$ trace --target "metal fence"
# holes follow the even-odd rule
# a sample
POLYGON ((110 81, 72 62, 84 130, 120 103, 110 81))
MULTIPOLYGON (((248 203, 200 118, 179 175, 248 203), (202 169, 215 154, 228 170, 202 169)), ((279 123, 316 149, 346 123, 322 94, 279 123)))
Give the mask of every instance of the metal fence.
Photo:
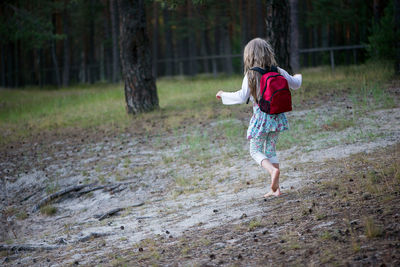
MULTIPOLYGON (((233 64, 230 71, 234 73, 241 73, 243 66, 242 54, 232 54, 228 55, 215 55, 162 59, 156 61, 157 67, 153 69, 153 74, 157 77, 169 75, 173 76, 180 75, 192 75, 206 73, 216 76, 227 71, 226 64, 227 60, 231 60, 233 64), (192 74, 187 70, 191 69, 192 74), (173 68, 167 71, 169 67, 173 68)), ((41 74, 36 73, 31 69, 27 70, 11 71, 2 74, 2 83, 0 86, 7 86, 4 80, 14 80, 12 87, 17 87, 23 85, 56 85, 56 77, 54 68, 43 68, 38 72, 41 74)), ((71 66, 70 71, 70 79, 71 83, 89 83, 101 81, 109 82, 111 74, 105 72, 105 65, 97 64, 83 66, 71 66)), ((332 72, 335 68, 335 53, 342 51, 353 51, 353 62, 357 65, 358 55, 358 50, 366 49, 366 45, 353 45, 349 46, 341 46, 300 49, 299 53, 304 56, 311 54, 315 54, 329 52, 329 59, 332 72)), ((63 70, 61 66, 59 69, 61 78, 63 70)))
MULTIPOLYGON (((161 59, 157 60, 157 69, 162 69, 162 65, 169 62, 176 66, 178 71, 175 71, 175 75, 184 75, 182 70, 186 68, 182 66, 191 61, 195 61, 197 65, 201 65, 201 61, 211 61, 211 63, 205 63, 207 64, 211 64, 212 73, 216 76, 223 67, 220 66, 224 64, 218 63, 228 58, 240 58, 240 64, 236 64, 235 71, 239 73, 243 65, 242 58, 242 54, 232 54, 230 55, 218 55, 200 56, 179 58, 161 59)), ((365 45, 351 45, 347 46, 343 46, 325 47, 304 49, 300 49, 298 53, 306 55, 305 54, 325 52, 329 52, 329 57, 330 65, 333 72, 335 68, 335 52, 344 51, 353 51, 353 63, 357 65, 358 59, 358 54, 357 50, 364 49, 368 46, 365 45)), ((162 73, 156 72, 154 76, 163 76, 162 73)), ((204 66, 200 72, 201 73, 206 72, 204 66)))
POLYGON ((357 50, 360 49, 364 49, 368 46, 364 45, 352 45, 350 46, 344 46, 326 47, 316 48, 304 49, 300 49, 299 52, 305 54, 310 53, 325 52, 329 51, 330 57, 330 63, 332 71, 334 71, 335 67, 335 57, 334 55, 335 51, 339 51, 352 50, 353 54, 354 64, 357 64, 357 50))

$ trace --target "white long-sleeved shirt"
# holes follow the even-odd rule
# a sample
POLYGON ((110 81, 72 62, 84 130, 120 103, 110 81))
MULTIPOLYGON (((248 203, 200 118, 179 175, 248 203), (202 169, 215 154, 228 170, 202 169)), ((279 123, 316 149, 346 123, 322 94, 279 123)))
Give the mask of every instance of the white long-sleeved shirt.
MULTIPOLYGON (((251 100, 254 101, 252 96, 250 96, 250 89, 248 85, 248 81, 247 74, 246 74, 243 80, 241 89, 235 92, 225 92, 221 94, 222 103, 226 105, 241 104, 247 101, 248 98, 250 97, 251 100)), ((281 75, 288 81, 289 88, 295 90, 299 88, 300 88, 302 81, 302 76, 301 74, 297 74, 293 76, 292 76, 286 71, 285 70, 278 67, 278 70, 281 75)))

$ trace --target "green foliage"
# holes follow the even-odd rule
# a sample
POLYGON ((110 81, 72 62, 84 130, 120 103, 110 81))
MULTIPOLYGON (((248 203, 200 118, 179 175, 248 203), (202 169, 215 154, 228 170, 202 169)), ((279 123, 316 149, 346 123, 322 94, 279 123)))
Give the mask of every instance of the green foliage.
POLYGON ((38 1, 40 0, 32 1, 21 0, 17 1, 6 1, 4 4, 6 8, 7 15, 1 18, 0 29, 1 39, 3 42, 12 41, 23 41, 25 47, 36 48, 40 48, 46 45, 49 41, 62 39, 64 36, 59 34, 55 34, 52 19, 52 14, 61 7, 59 3, 51 1, 38 1))
POLYGON ((387 6, 384 11, 384 15, 381 20, 379 24, 373 23, 371 30, 371 34, 368 38, 369 44, 367 50, 370 56, 375 59, 391 59, 396 58, 396 48, 395 43, 396 37, 394 29, 394 17, 393 0, 391 0, 387 6))
POLYGON ((332 0, 313 0, 311 10, 306 12, 307 16, 307 20, 306 24, 309 26, 316 26, 326 24, 324 25, 339 23, 368 23, 370 15, 369 14, 367 5, 365 5, 365 1, 361 0, 350 1, 342 0, 330 1, 332 0))

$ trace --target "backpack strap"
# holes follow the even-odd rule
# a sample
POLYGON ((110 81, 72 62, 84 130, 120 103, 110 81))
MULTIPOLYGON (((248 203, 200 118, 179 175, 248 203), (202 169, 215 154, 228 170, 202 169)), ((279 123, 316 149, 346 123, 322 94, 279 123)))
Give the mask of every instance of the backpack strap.
MULTIPOLYGON (((263 69, 259 67, 252 67, 254 68, 250 68, 250 70, 256 71, 260 73, 262 75, 263 75, 269 71, 263 69)), ((246 104, 248 104, 250 99, 250 96, 247 100, 246 104)))
MULTIPOLYGON (((251 70, 259 72, 262 76, 263 75, 269 72, 275 72, 279 73, 278 68, 277 70, 277 66, 271 66, 271 67, 267 69, 263 69, 259 67, 254 67, 249 69, 251 70)), ((250 96, 247 100, 246 104, 248 104, 250 99, 250 96)))
POLYGON ((268 71, 259 67, 254 67, 249 70, 252 70, 259 72, 262 76, 263 75, 268 72, 268 71))
POLYGON ((271 72, 275 72, 279 73, 277 66, 271 66, 270 71, 271 72))

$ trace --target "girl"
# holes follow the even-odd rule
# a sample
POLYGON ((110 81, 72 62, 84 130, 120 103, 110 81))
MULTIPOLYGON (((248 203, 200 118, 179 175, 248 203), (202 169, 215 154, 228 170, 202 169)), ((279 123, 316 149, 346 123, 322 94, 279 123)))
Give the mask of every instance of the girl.
MULTIPOLYGON (((250 154, 255 161, 269 172, 271 176, 271 182, 270 191, 263 197, 276 196, 281 195, 279 184, 279 174, 280 176, 279 163, 275 149, 280 132, 289 129, 288 121, 284 113, 270 115, 261 111, 257 103, 257 99, 259 99, 259 90, 261 75, 258 71, 249 70, 254 67, 258 67, 266 69, 277 65, 272 48, 268 42, 259 38, 257 38, 250 41, 246 46, 244 50, 244 72, 245 76, 243 80, 241 89, 232 93, 220 91, 216 94, 217 99, 222 99, 222 103, 226 105, 239 104, 244 103, 249 97, 253 104, 253 115, 250 121, 247 133, 247 137, 250 141, 250 154)), ((291 76, 284 70, 278 67, 279 73, 287 79, 290 89, 297 89, 301 86, 302 76, 298 74, 291 76)))

